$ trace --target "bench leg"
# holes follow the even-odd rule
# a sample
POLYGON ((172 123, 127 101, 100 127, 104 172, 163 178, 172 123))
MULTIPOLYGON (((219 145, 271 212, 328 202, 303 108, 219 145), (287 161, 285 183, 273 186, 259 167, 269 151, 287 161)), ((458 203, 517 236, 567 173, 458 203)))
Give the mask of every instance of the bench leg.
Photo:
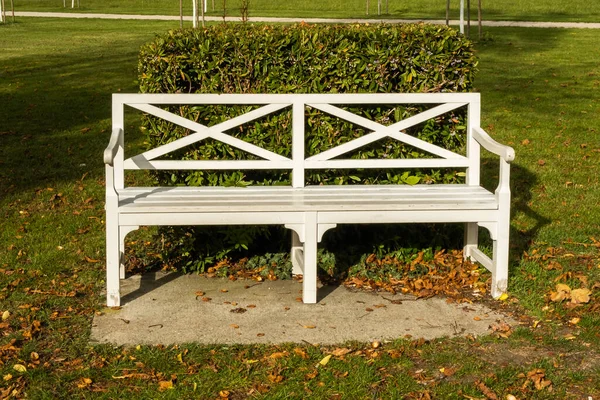
POLYGON ((318 238, 317 215, 316 213, 306 213, 305 220, 304 257, 303 280, 303 302, 307 304, 313 304, 317 302, 317 248, 318 238))
POLYGON ((478 248, 478 223, 465 223, 464 240, 463 255, 465 259, 470 259, 472 256, 472 250, 478 248))
POLYGON ((291 230, 292 234, 292 240, 291 255, 292 267, 293 265, 292 274, 295 275, 299 275, 303 274, 304 267, 303 262, 304 262, 303 253, 303 245, 297 233, 293 230, 291 230))
POLYGON ((510 228, 509 221, 505 220, 498 223, 497 238, 493 242, 493 266, 492 277, 491 294, 493 298, 498 298, 507 291, 508 281, 509 248, 509 232, 510 228))
POLYGON ((107 212, 106 225, 106 273, 107 307, 120 306, 120 267, 121 261, 120 240, 118 221, 116 220, 116 216, 112 217, 107 212))

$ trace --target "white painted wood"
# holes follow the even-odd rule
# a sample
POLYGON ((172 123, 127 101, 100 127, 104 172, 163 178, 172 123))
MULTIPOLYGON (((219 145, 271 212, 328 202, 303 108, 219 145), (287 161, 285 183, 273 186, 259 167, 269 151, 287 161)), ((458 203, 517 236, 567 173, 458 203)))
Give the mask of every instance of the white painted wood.
POLYGON ((459 168, 469 166, 468 159, 431 159, 417 158, 415 159, 388 159, 384 160, 368 159, 341 159, 321 161, 316 161, 308 160, 304 163, 307 169, 368 169, 375 168, 379 169, 394 168, 444 168, 455 167, 459 168))
POLYGON ((135 104, 175 104, 179 105, 188 104, 212 104, 216 105, 231 104, 243 105, 248 104, 262 105, 269 104, 291 104, 295 102, 306 104, 338 104, 347 105, 356 104, 360 105, 375 104, 417 104, 468 103, 480 98, 480 93, 370 93, 348 94, 193 94, 189 93, 167 94, 120 93, 113 95, 113 102, 117 101, 131 106, 135 104))
POLYGON ((119 149, 119 143, 121 142, 121 138, 123 134, 123 129, 118 128, 113 131, 109 143, 107 147, 104 152, 104 163, 108 165, 113 166, 113 161, 119 149))
POLYGON ((514 149, 508 146, 499 143, 493 139, 482 129, 478 127, 474 127, 472 133, 474 139, 478 141, 485 149, 501 157, 505 162, 509 163, 513 161, 515 157, 514 149))
POLYGON ((302 299, 305 304, 313 304, 317 302, 317 249, 318 237, 317 212, 306 212, 304 224, 305 233, 304 250, 303 248, 304 258, 303 281, 303 288, 302 299))
POLYGON ((295 188, 300 188, 304 187, 305 181, 305 175, 304 171, 305 167, 305 135, 304 130, 305 126, 305 122, 304 118, 305 114, 305 105, 297 101, 293 106, 292 122, 293 126, 292 151, 293 166, 292 177, 292 186, 295 188))
POLYGON ((306 160, 328 160, 364 146, 388 136, 392 137, 396 139, 444 158, 455 158, 459 155, 403 133, 398 132, 460 107, 465 105, 461 103, 457 104, 451 103, 449 104, 444 104, 410 117, 386 127, 378 123, 338 108, 329 105, 311 104, 310 105, 320 110, 375 131, 371 133, 331 149, 309 158, 306 160))
POLYGON ((303 246, 299 236, 294 230, 291 231, 292 235, 291 258, 293 268, 292 269, 292 275, 299 275, 303 274, 304 266, 303 262, 304 264, 303 246))
POLYGON ((418 94, 293 94, 286 95, 113 94, 113 133, 103 157, 106 165, 107 305, 120 305, 119 279, 123 277, 124 236, 139 225, 283 225, 292 230, 292 253, 293 273, 303 273, 303 302, 314 303, 317 299, 317 245, 325 231, 343 223, 465 223, 465 257, 471 257, 492 272, 492 296, 499 297, 507 288, 510 217, 510 163, 514 158, 514 150, 495 141, 479 125, 480 95, 468 93, 422 93, 418 94), (247 187, 124 187, 124 169, 160 169, 169 170, 212 169, 225 170, 286 169, 292 173, 292 186, 247 187), (305 169, 420 168, 446 168, 466 168, 468 183, 453 185, 389 185, 305 186, 305 169), (124 160, 124 105, 135 108, 187 128, 195 133, 124 160), (307 105, 364 127, 373 132, 307 159, 305 152, 305 109, 307 105), (290 106, 292 110, 292 158, 287 158, 226 134, 227 130, 290 106), (467 153, 463 156, 405 134, 402 130, 466 105, 468 109, 467 153), (216 125, 208 127, 157 107, 166 104, 242 104, 262 106, 257 109, 216 125), (161 156, 208 138, 220 141, 261 158, 261 160, 156 160, 161 156), (433 104, 431 109, 387 127, 334 106, 351 104, 433 104), (365 160, 357 159, 332 159, 385 137, 390 137, 420 149, 435 158, 365 160), (499 184, 493 194, 479 185, 480 146, 500 157, 499 184), (494 243, 492 260, 478 249, 477 231, 480 226, 489 230, 494 243))
POLYGON ((293 164, 292 160, 278 161, 246 160, 177 160, 153 160, 149 161, 138 158, 130 158, 125 161, 124 168, 128 170, 230 170, 259 169, 263 170, 268 169, 292 169, 293 164))
POLYGON ((467 133, 472 132, 474 128, 480 126, 480 107, 479 98, 469 103, 468 108, 467 128, 466 147, 467 157, 469 160, 469 166, 466 170, 466 183, 470 185, 480 185, 480 145, 475 139, 472 134, 467 133))
POLYGON ((197 132, 184 138, 172 142, 138 156, 139 158, 149 160, 197 142, 207 138, 212 138, 257 156, 270 160, 290 160, 287 158, 226 134, 222 131, 236 127, 248 122, 284 108, 287 105, 270 105, 234 118, 210 128, 206 126, 151 105, 141 105, 137 104, 131 106, 145 112, 164 119, 197 132), (146 155, 149 154, 150 158, 146 155))

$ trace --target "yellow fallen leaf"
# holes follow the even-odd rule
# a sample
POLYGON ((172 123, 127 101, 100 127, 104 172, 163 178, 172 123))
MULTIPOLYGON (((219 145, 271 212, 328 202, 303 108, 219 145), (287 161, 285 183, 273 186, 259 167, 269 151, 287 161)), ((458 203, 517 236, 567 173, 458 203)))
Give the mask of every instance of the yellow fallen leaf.
POLYGON ((5 311, 4 311, 1 318, 2 318, 2 321, 6 321, 10 316, 11 315, 9 311, 7 310, 5 311))
POLYGON ((179 353, 177 356, 177 360, 181 363, 183 363, 183 358, 181 357, 183 357, 182 353, 179 353))
POLYGON ((577 317, 575 317, 570 320, 569 319, 569 323, 573 325, 577 325, 580 322, 581 318, 577 317))
POLYGON ((25 373, 27 370, 25 366, 21 364, 15 364, 12 368, 18 372, 25 373))
POLYGON ((7 381, 11 380, 13 376, 11 374, 7 374, 3 376, 3 380, 6 381, 7 381))
POLYGON ((332 356, 331 354, 326 356, 318 363, 323 366, 327 365, 327 364, 331 358, 332 356))
POLYGON ((278 352, 272 353, 269 357, 269 358, 274 359, 282 358, 288 355, 288 353, 284 351, 285 352, 278 352))
POLYGON ((504 301, 508 299, 508 297, 509 297, 507 293, 503 293, 499 298, 500 301, 504 301))
POLYGON ((590 296, 591 292, 590 290, 585 288, 580 288, 582 289, 575 289, 571 291, 571 302, 575 304, 586 303, 590 302, 590 296))
POLYGON ((165 391, 163 390, 173 389, 173 382, 171 381, 160 381, 159 384, 159 391, 165 391))
POLYGON ((317 327, 314 325, 302 325, 303 328, 308 329, 314 329, 317 327))
POLYGON ((571 291, 570 287, 568 285, 564 284, 558 284, 556 285, 556 289, 558 292, 562 292, 561 291, 566 293, 570 293, 571 291))
POLYGON ((347 354, 351 352, 352 350, 348 348, 337 348, 332 351, 332 355, 337 356, 342 356, 347 354))

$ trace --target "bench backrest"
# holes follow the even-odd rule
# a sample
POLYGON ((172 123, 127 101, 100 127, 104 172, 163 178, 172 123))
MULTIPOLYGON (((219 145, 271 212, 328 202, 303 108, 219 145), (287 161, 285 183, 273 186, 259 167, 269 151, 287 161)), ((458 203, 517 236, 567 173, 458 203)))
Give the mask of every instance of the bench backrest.
POLYGON ((305 185, 305 170, 312 169, 465 168, 467 184, 479 185, 480 145, 473 139, 472 130, 480 126, 480 95, 476 93, 420 93, 416 94, 184 94, 113 94, 113 130, 124 130, 124 109, 128 106, 191 130, 189 135, 130 158, 124 159, 122 134, 114 162, 116 186, 123 187, 123 170, 151 169, 156 170, 186 170, 201 169, 224 170, 263 169, 287 169, 292 171, 292 187, 301 187, 305 185), (286 157, 229 135, 226 131, 284 109, 292 107, 292 148, 291 157, 286 157), (370 133, 312 156, 305 157, 305 122, 307 108, 316 109, 367 129, 370 133), (461 155, 404 133, 404 130, 464 106, 467 108, 466 145, 466 155, 461 155), (225 143, 260 158, 259 160, 158 160, 159 157, 209 138, 225 143), (163 109, 160 105, 257 105, 261 107, 213 126, 206 126, 163 109), (434 158, 383 159, 343 159, 338 157, 387 137, 392 138, 434 156, 434 158), (432 105, 427 110, 387 126, 342 109, 340 105, 398 105, 417 104, 432 105))

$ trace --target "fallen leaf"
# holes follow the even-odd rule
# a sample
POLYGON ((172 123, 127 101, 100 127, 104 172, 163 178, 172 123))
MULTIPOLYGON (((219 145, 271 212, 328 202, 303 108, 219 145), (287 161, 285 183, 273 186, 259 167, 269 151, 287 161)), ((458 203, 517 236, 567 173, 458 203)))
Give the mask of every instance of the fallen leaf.
POLYGON ((235 308, 230 310, 230 312, 239 314, 247 312, 247 309, 240 307, 239 308, 235 308))
POLYGON ((577 325, 580 322, 581 318, 577 317, 575 317, 570 320, 569 319, 569 323, 573 325, 577 325))
POLYGON ((257 337, 263 337, 266 335, 263 333, 257 333, 257 337))
POLYGON ((348 348, 337 348, 333 350, 331 354, 334 356, 342 356, 351 352, 352 350, 348 348))
POLYGON ((571 296, 571 302, 575 304, 588 303, 590 300, 590 296, 591 292, 590 290, 585 288, 580 288, 582 289, 576 289, 572 290, 570 294, 571 296))
POLYGON ((239 325, 235 324, 230 324, 230 328, 231 327, 235 329, 239 329, 239 325))
POLYGON ((15 364, 12 368, 18 372, 25 373, 27 370, 25 366, 21 364, 15 364))
POLYGON ((319 360, 319 365, 326 366, 331 358, 332 356, 331 354, 326 356, 320 361, 319 360))
POLYGON ((166 390, 173 389, 173 382, 169 380, 170 381, 160 381, 158 382, 159 386, 159 391, 161 391, 161 392, 166 390))
POLYGON ((1 316, 2 321, 5 321, 10 317, 11 313, 7 310, 3 312, 2 317, 1 316))
POLYGON ((201 297, 205 295, 205 292, 201 291, 197 291, 195 292, 196 298, 201 297))
POLYGON ((89 263, 97 263, 101 261, 98 259, 93 259, 87 256, 85 256, 85 261, 89 263))
POLYGON ((538 165, 540 166, 544 166, 546 164, 545 160, 541 159, 539 160, 538 161, 538 165))
POLYGON ((3 376, 3 379, 4 381, 8 381, 12 379, 14 377, 10 374, 7 374, 3 376))
POLYGON ((528 145, 530 144, 530 140, 529 139, 526 139, 522 140, 521 144, 524 145, 528 145))
POLYGON ((498 400, 497 396, 490 388, 486 386, 484 382, 478 380, 474 383, 480 391, 485 395, 488 400, 498 400))
POLYGON ((268 358, 275 359, 282 358, 290 354, 284 351, 285 352, 276 352, 271 354, 268 358))
POLYGON ((210 302, 212 299, 209 297, 203 297, 200 299, 204 302, 210 302))
POLYGON ((92 380, 89 378, 82 378, 77 385, 78 388, 85 388, 92 384, 92 380))
POLYGON ((229 292, 228 291, 228 289, 220 289, 220 292, 225 293, 229 292))
POLYGON ((278 374, 275 372, 270 372, 267 377, 268 377, 269 381, 273 383, 279 383, 283 380, 283 376, 278 374))
POLYGON ((247 304, 246 308, 256 308, 256 305, 252 304, 248 305, 247 304))
POLYGON ((317 327, 314 325, 302 325, 303 328, 308 329, 314 329, 317 327))

